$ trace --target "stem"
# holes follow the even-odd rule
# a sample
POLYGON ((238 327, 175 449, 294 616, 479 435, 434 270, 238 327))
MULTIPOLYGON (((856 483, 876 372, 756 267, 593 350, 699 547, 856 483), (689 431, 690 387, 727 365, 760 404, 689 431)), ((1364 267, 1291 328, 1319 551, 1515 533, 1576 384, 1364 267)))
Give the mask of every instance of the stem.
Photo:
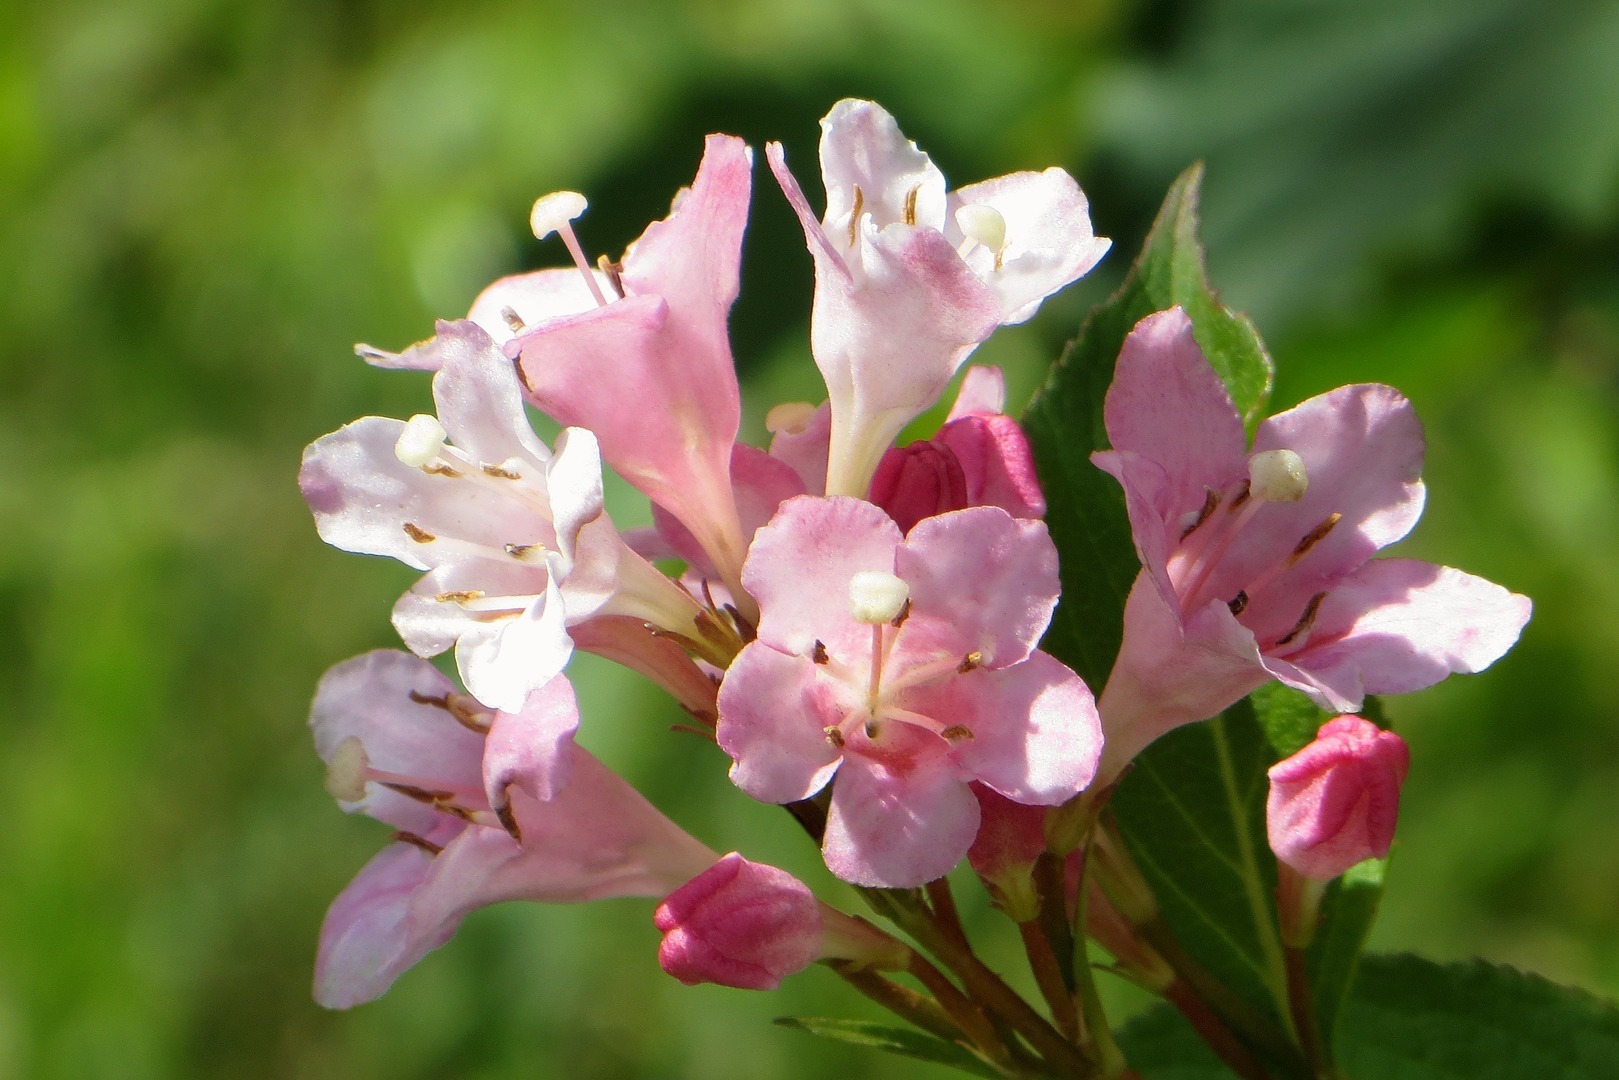
POLYGON ((1063 977, 1053 945, 1043 930, 1042 921, 1038 918, 1018 924, 1030 966, 1040 990, 1047 1002, 1055 1025, 1069 1041, 1077 1043, 1079 1039, 1079 1021, 1071 992, 1063 977))
MULTIPOLYGON (((1076 981, 1075 996, 1078 1000, 1084 1024, 1084 1033, 1100 1064, 1102 1077, 1121 1078, 1129 1069, 1114 1038, 1094 982, 1094 975, 1088 956, 1084 954, 1085 944, 1082 937, 1076 944, 1074 966, 1076 981)), ((1082 865, 1075 901, 1076 925, 1085 925, 1086 891, 1084 877, 1085 869, 1082 865)))
POLYGON ((1330 1080, 1337 1075, 1322 1043, 1313 998, 1308 981, 1305 952, 1301 947, 1285 946, 1285 953, 1289 1002, 1294 1024, 1298 1032, 1301 1047, 1309 1063, 1313 1075, 1321 1080, 1330 1080))
POLYGON ((879 973, 850 961, 835 960, 826 962, 841 977, 863 995, 921 1029, 952 1043, 960 1043, 963 1033, 940 1006, 925 996, 905 987, 892 982, 879 973))
POLYGON ((907 969, 931 994, 960 1030, 983 1055, 1005 1071, 1011 1068, 1013 1063, 1007 1046, 982 1010, 922 955, 913 951, 907 969))
POLYGON ((948 878, 942 877, 931 882, 925 887, 933 915, 933 921, 940 931, 950 937, 958 946, 971 949, 963 927, 948 878))
POLYGON ((1073 929, 1068 917, 1064 857, 1048 852, 1036 859, 1033 871, 1033 878, 1040 905, 1040 923, 1057 963, 1062 982, 1071 995, 1075 985, 1073 929))
POLYGON ((1180 981, 1176 981, 1163 991, 1163 996, 1177 1009, 1211 1049, 1231 1070, 1244 1080, 1271 1080, 1253 1056, 1209 1008, 1207 1004, 1180 981))

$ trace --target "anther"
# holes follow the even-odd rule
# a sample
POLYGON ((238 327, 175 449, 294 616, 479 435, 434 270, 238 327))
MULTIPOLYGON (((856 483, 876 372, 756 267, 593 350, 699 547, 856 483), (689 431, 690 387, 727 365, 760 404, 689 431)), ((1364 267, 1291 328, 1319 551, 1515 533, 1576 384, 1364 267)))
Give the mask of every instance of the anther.
POLYGON ((859 221, 862 213, 864 198, 861 188, 855 184, 853 202, 848 225, 848 243, 852 248, 857 242, 859 221))
POLYGON ((1246 591, 1239 590, 1235 597, 1228 602, 1228 606, 1233 616, 1240 615, 1245 610, 1249 602, 1249 597, 1246 591))
POLYGON ((426 473, 451 478, 459 478, 462 474, 451 466, 440 462, 436 462, 422 466, 422 470, 426 473))
POLYGON ((859 571, 852 576, 849 587, 851 615, 855 621, 866 625, 879 626, 893 622, 909 600, 909 586, 894 574, 882 571, 859 571))
POLYGON ((521 480, 521 474, 504 463, 498 465, 485 463, 481 465, 481 470, 484 474, 494 478, 510 480, 521 480))
POLYGON ((523 561, 529 561, 537 554, 543 556, 546 550, 544 545, 539 543, 527 544, 518 544, 508 543, 503 546, 503 551, 510 557, 523 561))
POLYGON ((899 612, 891 621, 891 625, 897 629, 902 627, 907 620, 912 608, 912 600, 907 596, 899 612))
POLYGON ((522 842, 521 831, 510 801, 505 801, 501 805, 493 807, 497 819, 508 834, 518 843, 522 842))
POLYGON ((1290 556, 1290 562, 1296 562, 1312 548, 1331 533, 1342 517, 1341 513, 1333 512, 1301 539, 1290 556))
POLYGON ((370 768, 369 759, 359 738, 351 736, 338 743, 327 765, 327 772, 324 783, 326 791, 341 802, 356 802, 365 796, 366 776, 370 768))
POLYGON ((824 643, 818 639, 814 641, 811 653, 812 662, 818 665, 824 665, 829 663, 829 656, 824 643))
POLYGON ((970 740, 975 737, 972 731, 964 725, 958 724, 944 728, 940 733, 941 737, 951 742, 957 742, 963 740, 970 740))
POLYGON ((506 306, 501 309, 500 314, 510 330, 514 333, 521 333, 526 329, 526 325, 514 308, 506 306))
POLYGON ((840 729, 835 726, 828 726, 822 730, 828 743, 838 749, 842 749, 845 745, 846 740, 840 729))
POLYGON ((1297 453, 1286 448, 1255 453, 1249 458, 1248 467, 1251 493, 1254 498, 1268 502, 1296 502, 1304 496, 1308 487, 1308 478, 1303 461, 1297 453))
POLYGON ((402 527, 404 532, 415 542, 424 544, 433 542, 437 539, 435 535, 410 522, 405 522, 402 527))
POLYGON ((395 443, 394 452, 400 462, 412 468, 423 468, 435 461, 443 450, 448 435, 437 417, 425 414, 417 414, 407 421, 395 443))
POLYGON ((1316 594, 1308 601, 1298 621, 1288 633, 1277 641, 1278 646, 1290 644, 1301 635, 1309 631, 1313 625, 1320 605, 1327 593, 1323 591, 1316 594))
POLYGON ((597 261, 597 267, 608 280, 610 285, 621 299, 626 296, 622 281, 623 263, 609 259, 606 255, 600 255, 597 261))
POLYGON ((485 594, 481 591, 471 590, 444 591, 435 596, 435 601, 441 603, 465 604, 482 598, 485 594))
POLYGON ((908 226, 915 226, 917 218, 916 210, 921 184, 912 187, 907 193, 903 208, 903 222, 908 226))
POLYGON ((431 842, 416 834, 401 830, 393 832, 390 838, 395 841, 407 843, 435 856, 443 850, 442 846, 431 842))
POLYGON ((1188 515, 1190 522, 1186 524, 1180 538, 1183 541, 1205 523, 1217 508, 1220 502, 1220 494, 1212 488, 1205 487, 1205 498, 1201 508, 1192 515, 1188 515))
POLYGON ((956 669, 957 674, 966 674, 976 669, 982 665, 983 655, 981 651, 975 650, 966 654, 956 669))
POLYGON ((536 200, 531 211, 530 224, 536 238, 543 240, 554 232, 559 234, 583 276, 590 291, 599 306, 606 306, 608 302, 596 280, 595 274, 587 261, 570 222, 582 215, 589 204, 582 194, 570 191, 560 191, 543 196, 536 200))
POLYGON ((773 407, 767 414, 764 421, 766 429, 772 434, 798 435, 807 430, 817 410, 816 406, 806 402, 784 402, 773 407))

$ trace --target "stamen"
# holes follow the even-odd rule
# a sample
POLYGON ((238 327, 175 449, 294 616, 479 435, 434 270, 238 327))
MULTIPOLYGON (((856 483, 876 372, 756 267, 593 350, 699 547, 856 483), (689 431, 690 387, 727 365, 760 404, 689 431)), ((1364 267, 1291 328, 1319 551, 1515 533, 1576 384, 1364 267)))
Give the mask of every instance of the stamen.
POLYGON ((835 726, 829 726, 823 729, 824 736, 829 744, 838 749, 843 749, 846 744, 846 740, 840 729, 835 726))
POLYGON ((829 663, 829 655, 824 644, 820 639, 814 640, 811 656, 812 662, 818 665, 824 665, 829 663))
POLYGON ((1311 597, 1298 621, 1290 631, 1276 642, 1277 646, 1284 646, 1291 643, 1302 634, 1307 633, 1313 625, 1320 605, 1327 594, 1324 590, 1311 597))
POLYGON ((966 654, 956 668, 957 674, 966 674, 976 669, 982 665, 983 655, 981 651, 975 650, 966 654))
POLYGON ((916 212, 918 196, 920 191, 920 184, 912 187, 907 193, 903 208, 903 222, 908 226, 914 226, 916 222, 916 212))
POLYGON ((861 188, 855 184, 854 189, 854 197, 848 225, 848 243, 852 247, 856 244, 858 233, 858 227, 863 208, 864 197, 861 188))
POLYGON ((422 694, 412 689, 408 695, 410 700, 418 704, 434 706, 447 712, 462 726, 477 734, 486 735, 492 723, 492 717, 469 695, 451 692, 436 697, 422 694))
POLYGON ((508 461, 500 464, 481 463, 481 471, 486 475, 497 479, 518 480, 522 478, 520 472, 511 467, 518 459, 508 459, 508 461))
POLYGON ((547 549, 544 545, 539 543, 523 544, 508 543, 503 546, 503 550, 508 556, 521 561, 535 561, 536 557, 543 557, 547 549))
POLYGON ((436 460, 443 451, 447 436, 447 432, 435 415, 417 414, 407 421, 396 442, 394 450, 397 460, 411 468, 423 468, 436 460))
POLYGON ((857 622, 876 627, 892 622, 905 607, 909 599, 909 588, 905 581, 891 573, 880 571, 861 571, 854 574, 850 580, 849 591, 852 618, 857 622))
POLYGON ((975 737, 972 731, 964 725, 956 724, 945 728, 939 733, 943 738, 951 742, 974 739, 975 737))
POLYGON ((600 255, 597 261, 597 267, 608 279, 610 285, 621 299, 627 295, 622 282, 623 263, 609 259, 606 255, 600 255))
POLYGON ((897 629, 902 627, 907 620, 912 608, 912 600, 907 596, 899 612, 891 621, 891 625, 897 629))
POLYGON ((1193 514, 1181 519, 1185 521, 1190 517, 1190 523, 1186 524, 1180 538, 1183 541, 1205 523, 1217 508, 1221 500, 1220 494, 1211 488, 1205 487, 1205 499, 1200 509, 1193 514))
MULTIPOLYGON (((492 808, 501 825, 512 838, 520 844, 522 840, 521 831, 510 802, 508 799, 500 805, 492 808)), ((502 792, 503 798, 506 792, 502 792)))
POLYGON ((1255 453, 1249 460, 1250 492, 1254 498, 1268 502, 1296 502, 1304 496, 1308 487, 1308 478, 1303 461, 1297 453, 1286 448, 1255 453))
POLYGON ((1228 606, 1233 616, 1240 615, 1246 608, 1249 602, 1249 597, 1246 591, 1239 590, 1237 594, 1232 600, 1228 602, 1228 606))
POLYGON ((969 204, 958 209, 955 214, 956 223, 968 241, 981 245, 994 254, 994 269, 1001 270, 1006 241, 1006 223, 1004 217, 992 207, 982 204, 969 204))
POLYGON ((443 850, 442 846, 431 842, 416 834, 400 830, 391 834, 391 840, 407 843, 435 856, 443 850))
POLYGON ((475 590, 462 590, 460 591, 448 591, 439 593, 435 597, 436 602, 443 603, 454 603, 463 605, 483 598, 485 593, 475 590))
POLYGON ((773 407, 767 414, 764 421, 767 431, 774 435, 779 434, 798 435, 807 430, 818 408, 807 402, 783 402, 773 407))
POLYGON ((351 735, 339 743, 327 765, 327 772, 324 785, 328 793, 341 802, 355 802, 364 799, 367 775, 370 767, 368 756, 360 739, 351 735))
POLYGON ((452 467, 442 463, 436 462, 422 466, 423 471, 431 475, 443 476, 449 478, 458 478, 462 476, 460 472, 452 467))
POLYGON ((570 191, 559 191, 541 197, 534 203, 531 213, 531 227, 537 239, 544 239, 554 232, 559 234, 585 280, 593 297, 600 306, 606 306, 608 302, 601 289, 572 228, 571 221, 579 217, 589 205, 583 194, 570 191))
POLYGON ((526 325, 514 308, 505 305, 500 313, 510 330, 514 333, 521 333, 526 329, 526 325))
POLYGON ((1342 517, 1341 513, 1334 512, 1321 522, 1304 537, 1295 548, 1290 558, 1290 563, 1295 563, 1300 559, 1313 547, 1331 533, 1342 517))
POLYGON ((404 522, 403 531, 415 542, 424 544, 433 542, 438 538, 434 535, 410 522, 404 522))

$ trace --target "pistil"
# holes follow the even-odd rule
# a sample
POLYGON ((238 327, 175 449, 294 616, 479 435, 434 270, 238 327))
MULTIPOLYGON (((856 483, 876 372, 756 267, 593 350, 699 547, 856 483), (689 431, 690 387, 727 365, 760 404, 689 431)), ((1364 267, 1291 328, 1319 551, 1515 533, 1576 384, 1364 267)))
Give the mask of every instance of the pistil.
POLYGON ((571 221, 582 215, 589 204, 582 194, 570 191, 558 191, 540 197, 534 204, 531 213, 531 227, 536 238, 543 240, 555 231, 560 235, 598 305, 605 307, 608 303, 571 225, 571 221))

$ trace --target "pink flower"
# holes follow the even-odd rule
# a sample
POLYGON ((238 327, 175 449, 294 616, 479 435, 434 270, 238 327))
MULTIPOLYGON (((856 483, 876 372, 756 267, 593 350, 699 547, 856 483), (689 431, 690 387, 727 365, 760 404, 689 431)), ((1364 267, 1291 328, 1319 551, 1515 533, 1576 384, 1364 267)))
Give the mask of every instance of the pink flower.
MULTIPOLYGON (((517 358, 527 399, 561 424, 586 427, 596 434, 608 464, 688 529, 729 583, 737 579, 746 546, 732 496, 729 462, 739 423, 739 394, 727 333, 728 312, 737 294, 741 239, 750 197, 751 152, 738 138, 710 135, 692 188, 680 193, 668 218, 652 224, 611 270, 604 293, 595 271, 581 263, 580 280, 593 283, 605 302, 561 314, 581 297, 533 274, 505 279, 488 288, 473 307, 489 324, 508 323, 514 335, 505 348, 517 358)), ((542 228, 562 228, 566 218, 554 214, 542 228)))
POLYGON ((835 777, 824 841, 826 863, 838 876, 858 884, 909 888, 943 875, 965 854, 977 832, 980 812, 967 783, 976 780, 1017 802, 1046 805, 1064 802, 1090 782, 1099 751, 1099 728, 1090 694, 1081 679, 1035 646, 1054 609, 1057 592, 1056 553, 1042 522, 1017 520, 996 507, 973 508, 923 520, 906 537, 881 509, 856 499, 800 497, 788 501, 753 541, 743 580, 762 608, 757 636, 728 669, 719 696, 718 742, 734 760, 731 777, 747 794, 766 802, 786 803, 810 797, 835 777))
POLYGON ((818 220, 786 164, 780 143, 766 146, 770 167, 801 221, 816 268, 817 283, 812 320, 812 351, 830 392, 832 423, 827 494, 864 496, 879 459, 901 429, 935 401, 968 353, 997 326, 1030 318, 1045 297, 1081 276, 1098 261, 1110 243, 1092 234, 1086 200, 1071 177, 1060 169, 1010 174, 951 192, 933 162, 901 133, 893 117, 873 102, 845 99, 823 119, 820 161, 827 199, 826 213, 818 220))
POLYGON ((1126 604, 1124 643, 1100 703, 1108 739, 1101 775, 1110 781, 1146 744, 1173 727, 1211 716, 1273 677, 1305 692, 1324 708, 1351 712, 1367 693, 1400 693, 1428 687, 1454 672, 1478 672, 1513 645, 1530 614, 1530 600, 1482 579, 1445 567, 1404 559, 1368 560, 1374 552, 1406 535, 1422 511, 1423 432, 1408 401, 1387 385, 1344 386, 1263 421, 1256 430, 1251 454, 1232 400, 1194 341, 1190 319, 1178 308, 1144 318, 1125 342, 1103 412, 1113 450, 1094 454, 1096 464, 1121 481, 1142 569, 1126 604))
POLYGON ((665 935, 658 954, 663 970, 687 985, 708 982, 745 989, 774 990, 786 976, 799 972, 820 957, 823 933, 820 905, 809 888, 782 869, 749 861, 733 851, 666 897, 656 910, 653 923, 665 935))
POLYGON ((596 615, 630 615, 676 631, 687 631, 698 608, 690 598, 626 546, 604 511, 600 460, 592 433, 575 428, 561 434, 554 454, 536 437, 526 418, 512 364, 478 326, 464 322, 439 324, 437 337, 415 348, 432 359, 438 417, 420 415, 408 421, 366 416, 317 441, 307 449, 299 479, 323 540, 346 550, 390 556, 428 573, 395 606, 394 623, 408 647, 421 656, 433 656, 455 645, 458 668, 467 687, 486 705, 516 712, 531 692, 562 670, 573 650, 566 628, 596 615))
POLYGON ((317 749, 328 765, 328 788, 346 811, 365 813, 396 827, 395 841, 369 862, 333 903, 323 924, 316 964, 315 998, 324 1007, 345 1008, 379 997, 401 973, 450 938, 464 916, 478 907, 515 898, 562 904, 619 896, 661 896, 714 861, 716 855, 651 807, 634 789, 571 741, 579 717, 571 686, 560 676, 530 695, 521 713, 484 711, 427 662, 399 651, 376 651, 337 665, 320 681, 310 718, 317 749))
POLYGON ((1328 882, 1362 860, 1387 857, 1397 823, 1400 791, 1409 767, 1409 749, 1399 736, 1357 716, 1338 716, 1321 727, 1314 742, 1269 769, 1270 789, 1267 805, 1267 829, 1270 846, 1280 860, 1308 879, 1328 882))

